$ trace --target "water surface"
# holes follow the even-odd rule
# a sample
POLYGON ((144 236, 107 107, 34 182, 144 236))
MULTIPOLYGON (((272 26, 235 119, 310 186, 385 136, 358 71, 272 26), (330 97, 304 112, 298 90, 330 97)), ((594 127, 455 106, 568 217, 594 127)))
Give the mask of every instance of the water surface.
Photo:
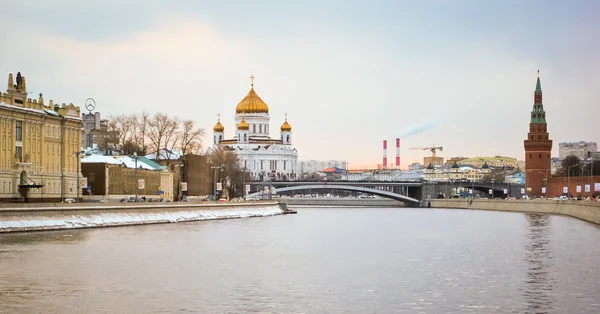
POLYGON ((300 208, 299 214, 272 217, 109 228, 10 234, 0 235, 0 313, 160 313, 183 312, 218 313, 600 313, 600 228, 571 218, 545 215, 459 210, 372 208, 300 208))

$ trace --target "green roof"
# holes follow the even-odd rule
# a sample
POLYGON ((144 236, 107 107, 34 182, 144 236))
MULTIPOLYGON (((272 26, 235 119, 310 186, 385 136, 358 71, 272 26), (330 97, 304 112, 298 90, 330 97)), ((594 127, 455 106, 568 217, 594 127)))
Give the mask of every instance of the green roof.
POLYGON ((142 156, 138 156, 137 158, 139 162, 140 161, 143 162, 148 165, 157 170, 163 170, 167 168, 166 166, 163 166, 157 163, 152 160, 142 156))
POLYGON ((538 76, 536 85, 536 89, 535 91, 540 93, 542 92, 541 88, 540 77, 538 76))

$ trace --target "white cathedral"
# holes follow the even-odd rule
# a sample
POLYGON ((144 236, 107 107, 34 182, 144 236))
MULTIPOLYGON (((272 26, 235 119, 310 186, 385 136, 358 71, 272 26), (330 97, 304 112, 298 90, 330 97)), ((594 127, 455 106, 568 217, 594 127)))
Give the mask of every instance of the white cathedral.
POLYGON ((269 109, 266 103, 258 96, 253 87, 254 76, 251 76, 251 88, 247 95, 236 107, 235 122, 235 137, 231 139, 225 139, 224 128, 220 121, 220 114, 218 121, 213 129, 213 147, 231 150, 238 156, 241 168, 250 172, 255 180, 262 180, 268 177, 272 180, 293 180, 297 178, 297 150, 292 147, 292 127, 287 121, 287 114, 283 123, 280 128, 280 139, 272 139, 269 135, 270 123, 269 109))

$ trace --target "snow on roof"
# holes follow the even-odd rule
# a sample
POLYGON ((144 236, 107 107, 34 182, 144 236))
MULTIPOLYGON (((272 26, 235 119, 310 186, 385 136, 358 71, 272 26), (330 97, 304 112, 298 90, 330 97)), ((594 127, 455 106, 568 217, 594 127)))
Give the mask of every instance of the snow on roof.
MULTIPOLYGON (((183 154, 179 151, 175 149, 171 150, 164 148, 160 150, 160 154, 161 160, 175 160, 179 159, 182 155, 183 154)), ((156 153, 152 153, 145 156, 145 157, 152 160, 156 160, 156 153)))
MULTIPOLYGON (((81 163, 104 163, 118 165, 123 164, 129 168, 136 168, 136 162, 134 158, 129 156, 109 156, 91 155, 83 158, 81 163)), ((153 170, 160 170, 153 167, 143 162, 142 160, 138 159, 137 163, 137 167, 142 169, 153 170)))

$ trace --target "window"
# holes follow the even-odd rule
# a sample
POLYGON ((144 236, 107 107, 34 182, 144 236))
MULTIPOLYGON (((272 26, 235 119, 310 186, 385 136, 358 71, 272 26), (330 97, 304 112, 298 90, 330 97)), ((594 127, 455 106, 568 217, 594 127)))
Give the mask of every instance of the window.
POLYGON ((290 137, 291 136, 287 135, 287 140, 285 141, 289 143, 290 141, 290 137))
POLYGON ((17 141, 21 141, 23 140, 22 133, 22 121, 16 121, 16 139, 17 141))
POLYGON ((263 124, 259 125, 259 133, 262 133, 262 125, 263 124))
POLYGON ((264 162, 262 159, 260 162, 260 169, 263 170, 264 168, 264 162))
POLYGON ((286 170, 286 166, 287 162, 285 161, 283 161, 283 170, 286 170))
POLYGON ((253 133, 256 133, 256 124, 253 124, 253 133))
POLYGON ((247 134, 244 134, 243 138, 244 142, 247 141, 247 134))
POLYGON ((22 162, 22 147, 18 146, 16 146, 15 155, 16 158, 18 162, 22 162))

